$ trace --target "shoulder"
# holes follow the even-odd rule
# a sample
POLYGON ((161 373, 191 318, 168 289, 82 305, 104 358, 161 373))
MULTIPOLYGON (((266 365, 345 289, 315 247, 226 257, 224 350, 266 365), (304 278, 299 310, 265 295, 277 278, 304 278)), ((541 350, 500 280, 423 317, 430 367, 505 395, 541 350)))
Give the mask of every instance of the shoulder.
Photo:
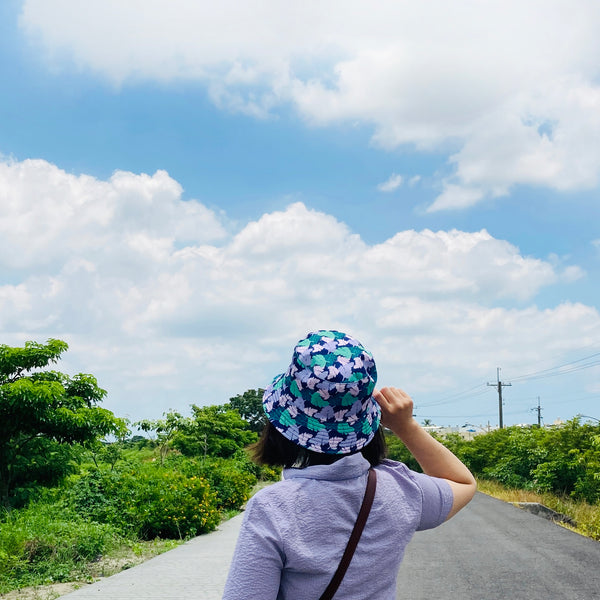
POLYGON ((451 489, 447 482, 444 480, 411 470, 403 463, 386 459, 376 467, 377 472, 383 476, 384 480, 393 480, 399 486, 406 490, 415 490, 421 495, 428 495, 432 493, 439 494, 443 496, 451 496, 451 489))
POLYGON ((380 464, 375 467, 378 473, 388 475, 400 482, 405 482, 410 485, 415 483, 415 472, 408 468, 404 463, 385 458, 380 464))
POLYGON ((403 464, 385 459, 377 468, 378 473, 381 472, 384 479, 395 481, 397 489, 401 489, 405 496, 410 497, 420 506, 421 516, 418 529, 427 529, 441 524, 446 518, 452 506, 453 500, 452 489, 446 480, 413 471, 403 464))
POLYGON ((386 502, 400 503, 404 506, 413 508, 418 511, 422 501, 422 491, 414 472, 409 469, 405 464, 387 459, 376 466, 375 470, 377 474, 377 491, 386 502))
POLYGON ((297 487, 293 480, 282 480, 269 485, 261 489, 248 500, 246 507, 246 512, 251 511, 259 511, 282 507, 288 503, 293 496, 294 488, 297 487))

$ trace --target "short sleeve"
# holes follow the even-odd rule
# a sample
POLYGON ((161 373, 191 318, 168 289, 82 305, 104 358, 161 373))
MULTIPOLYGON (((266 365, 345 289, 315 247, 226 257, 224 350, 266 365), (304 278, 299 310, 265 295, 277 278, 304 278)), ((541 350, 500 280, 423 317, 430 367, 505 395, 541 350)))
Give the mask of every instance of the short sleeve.
POLYGON ((422 493, 422 508, 421 519, 417 530, 421 530, 430 529, 436 527, 445 521, 453 505, 453 495, 451 487, 444 479, 433 477, 421 473, 411 472, 412 476, 420 488, 422 493))

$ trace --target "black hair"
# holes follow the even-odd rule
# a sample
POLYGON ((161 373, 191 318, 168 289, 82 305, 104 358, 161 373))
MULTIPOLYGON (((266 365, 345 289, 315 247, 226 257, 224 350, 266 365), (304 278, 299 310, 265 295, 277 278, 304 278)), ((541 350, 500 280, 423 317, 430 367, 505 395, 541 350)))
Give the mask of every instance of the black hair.
MULTIPOLYGON (((282 466, 288 468, 302 468, 315 465, 329 465, 350 454, 331 454, 321 453, 309 450, 289 440, 280 433, 271 422, 267 421, 260 438, 250 449, 253 459, 259 464, 273 466, 282 466)), ((372 467, 377 465, 387 456, 387 448, 382 426, 378 428, 373 439, 359 451, 372 467)))

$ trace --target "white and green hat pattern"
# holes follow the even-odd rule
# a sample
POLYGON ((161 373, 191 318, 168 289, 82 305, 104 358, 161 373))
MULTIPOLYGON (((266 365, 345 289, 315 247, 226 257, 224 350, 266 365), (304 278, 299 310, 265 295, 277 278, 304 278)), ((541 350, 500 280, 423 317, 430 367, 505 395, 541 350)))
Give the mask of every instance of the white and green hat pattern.
POLYGON ((285 373, 277 376, 266 389, 263 398, 263 405, 266 415, 277 430, 294 443, 315 452, 331 454, 348 454, 357 452, 372 440, 379 426, 381 418, 380 408, 372 396, 377 377, 376 367, 372 354, 355 339, 344 333, 333 330, 321 330, 310 333, 296 344, 290 366, 285 373))

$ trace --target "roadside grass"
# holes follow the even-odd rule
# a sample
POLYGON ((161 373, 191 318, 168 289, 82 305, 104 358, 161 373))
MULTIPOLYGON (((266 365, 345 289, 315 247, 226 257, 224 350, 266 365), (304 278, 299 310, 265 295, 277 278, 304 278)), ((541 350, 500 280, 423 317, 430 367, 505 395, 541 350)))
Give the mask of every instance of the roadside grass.
MULTIPOLYGON (((181 539, 156 539, 148 541, 125 537, 117 527, 87 520, 63 503, 40 500, 23 509, 7 512, 0 509, 0 599, 5 600, 53 600, 99 578, 107 577, 141 563, 157 555, 172 549, 185 541, 181 539)), ((221 523, 241 513, 242 508, 224 508, 220 513, 221 523)), ((252 489, 250 495, 272 482, 259 481, 252 489)))
POLYGON ((600 541, 600 505, 591 505, 582 501, 577 501, 565 496, 559 496, 546 492, 539 493, 534 491, 509 488, 495 481, 483 479, 478 479, 478 490, 486 494, 507 502, 537 502, 557 512, 568 516, 575 522, 576 526, 559 523, 561 525, 585 536, 600 541))
POLYGON ((54 583, 47 579, 41 579, 27 586, 0 593, 1 600, 54 600, 59 597, 77 589, 83 585, 117 573, 135 566, 157 555, 170 550, 181 544, 184 540, 167 540, 157 539, 150 541, 123 541, 97 560, 77 564, 69 573, 64 582, 54 583))
POLYGON ((114 526, 87 521, 62 505, 35 502, 26 508, 0 514, 0 595, 22 588, 34 588, 68 582, 84 582, 107 576, 134 565, 178 545, 179 540, 157 540, 144 542, 125 538, 114 526))

